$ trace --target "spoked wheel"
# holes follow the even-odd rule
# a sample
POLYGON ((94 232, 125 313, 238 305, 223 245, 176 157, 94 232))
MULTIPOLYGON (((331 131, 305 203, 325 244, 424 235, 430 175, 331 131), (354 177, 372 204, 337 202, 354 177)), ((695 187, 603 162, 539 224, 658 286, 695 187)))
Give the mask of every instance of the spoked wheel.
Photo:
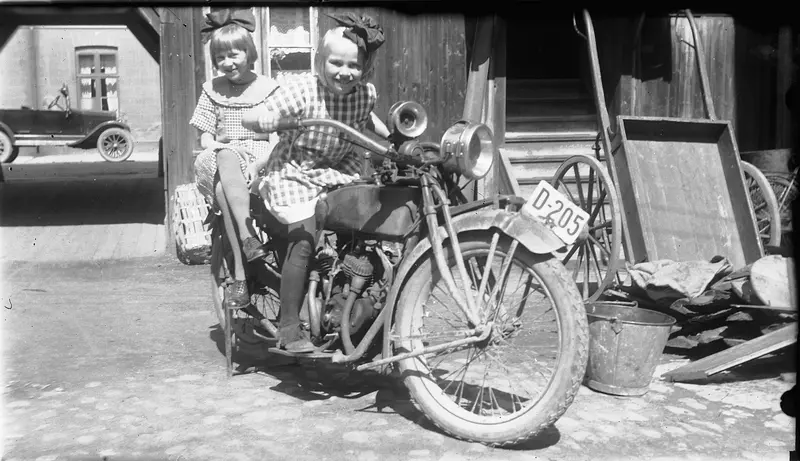
MULTIPOLYGON (((447 349, 433 354, 414 357, 397 362, 405 383, 420 410, 440 428, 458 438, 495 446, 519 444, 552 424, 564 413, 578 391, 587 366, 588 329, 586 313, 574 282, 562 264, 550 255, 534 255, 506 236, 486 231, 459 234, 460 246, 469 279, 465 284, 459 275, 454 255, 449 245, 444 246, 445 257, 459 291, 466 285, 468 294, 482 304, 481 311, 493 325, 488 338, 480 342, 447 349)), ((469 336, 470 324, 451 295, 434 261, 434 256, 430 254, 409 274, 398 301, 393 339, 396 354, 451 342, 469 336)))
POLYGON ((97 140, 97 148, 100 154, 106 161, 113 162, 122 162, 126 160, 132 155, 134 147, 133 140, 130 132, 121 128, 113 127, 107 129, 101 133, 97 140))
POLYGON ((10 136, 9 136, 4 132, 0 129, 0 163, 11 163, 15 160, 18 155, 19 151, 19 147, 14 146, 10 136))
POLYGON ((792 225, 792 209, 794 201, 798 195, 798 181, 797 177, 794 173, 789 177, 773 174, 765 174, 766 177, 776 197, 778 203, 779 211, 781 218, 781 228, 782 232, 791 232, 793 228, 792 225))
POLYGON ((215 230, 212 232, 211 283, 211 291, 214 309, 225 336, 225 352, 230 376, 232 368, 232 356, 234 351, 247 353, 251 355, 265 353, 277 336, 276 326, 280 309, 279 284, 261 276, 263 262, 253 262, 248 268, 252 275, 249 285, 251 304, 243 309, 229 310, 225 309, 225 300, 233 281, 229 268, 232 264, 232 257, 223 234, 215 230))
POLYGON ((587 239, 568 246, 562 257, 562 262, 571 272, 584 300, 589 301, 597 300, 608 286, 615 282, 620 283, 618 272, 621 262, 622 223, 620 202, 611 178, 602 164, 594 158, 582 155, 577 155, 568 159, 559 166, 551 182, 552 186, 589 214, 588 228, 589 234, 587 239))
POLYGON ((748 190, 752 204, 758 232, 763 244, 763 245, 780 246, 781 236, 781 218, 779 206, 773 190, 769 182, 762 172, 753 165, 742 160, 741 165, 744 174, 745 184, 748 190))

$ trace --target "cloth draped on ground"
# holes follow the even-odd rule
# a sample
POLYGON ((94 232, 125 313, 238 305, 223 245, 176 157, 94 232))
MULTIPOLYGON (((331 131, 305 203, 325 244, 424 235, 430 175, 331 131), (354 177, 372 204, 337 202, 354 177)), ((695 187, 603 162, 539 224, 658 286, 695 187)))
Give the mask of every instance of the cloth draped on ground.
POLYGON ((680 308, 686 305, 706 305, 718 300, 729 298, 727 290, 716 290, 714 284, 733 272, 733 267, 728 259, 720 256, 716 256, 708 261, 699 260, 678 262, 666 259, 636 264, 628 267, 629 281, 631 287, 637 288, 649 298, 661 304, 670 304, 674 308, 680 308))

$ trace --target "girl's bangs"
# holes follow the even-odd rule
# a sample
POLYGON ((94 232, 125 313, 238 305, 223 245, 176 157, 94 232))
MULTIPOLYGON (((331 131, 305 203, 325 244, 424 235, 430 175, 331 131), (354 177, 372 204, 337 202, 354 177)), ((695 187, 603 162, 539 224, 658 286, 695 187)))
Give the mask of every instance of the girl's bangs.
POLYGON ((250 61, 254 62, 256 58, 256 49, 250 33, 238 26, 233 27, 227 26, 217 30, 210 42, 209 48, 212 58, 219 53, 235 50, 245 51, 250 61))

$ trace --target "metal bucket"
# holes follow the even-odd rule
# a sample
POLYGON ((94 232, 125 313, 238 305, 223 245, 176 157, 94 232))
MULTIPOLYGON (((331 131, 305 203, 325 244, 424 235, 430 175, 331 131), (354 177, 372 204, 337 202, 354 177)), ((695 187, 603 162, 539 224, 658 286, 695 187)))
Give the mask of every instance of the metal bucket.
POLYGON ((603 302, 591 302, 586 304, 590 335, 589 358, 584 384, 591 389, 608 394, 627 396, 640 396, 647 393, 653 374, 662 354, 670 333, 676 319, 666 314, 637 307, 637 303, 603 302))

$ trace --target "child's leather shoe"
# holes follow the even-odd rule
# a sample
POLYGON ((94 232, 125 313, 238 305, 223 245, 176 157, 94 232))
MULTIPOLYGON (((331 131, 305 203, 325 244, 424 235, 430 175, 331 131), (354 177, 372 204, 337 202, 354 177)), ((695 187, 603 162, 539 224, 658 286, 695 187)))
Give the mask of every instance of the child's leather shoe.
POLYGON ((248 262, 251 262, 257 259, 264 258, 266 255, 266 251, 261 243, 257 238, 253 237, 249 237, 244 240, 242 247, 245 256, 248 262))
POLYGON ((250 303, 250 294, 249 294, 246 281, 235 280, 233 284, 230 287, 225 302, 227 309, 239 309, 247 307, 250 303))

